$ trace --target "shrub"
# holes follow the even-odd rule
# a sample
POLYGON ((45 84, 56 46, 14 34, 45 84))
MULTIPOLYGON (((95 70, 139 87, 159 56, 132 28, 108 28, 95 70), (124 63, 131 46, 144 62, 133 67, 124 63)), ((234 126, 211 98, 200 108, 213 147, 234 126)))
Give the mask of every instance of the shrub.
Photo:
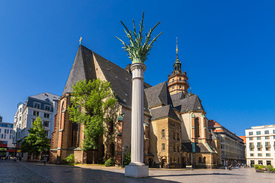
POLYGON ((68 163, 74 163, 75 161, 75 159, 74 154, 70 154, 66 159, 65 157, 65 161, 68 163))
POLYGON ((104 164, 106 167, 113 166, 114 166, 115 162, 115 160, 111 158, 107 160, 104 164))
POLYGON ((131 154, 132 153, 128 152, 124 154, 123 165, 125 166, 130 164, 131 160, 131 154))
POLYGON ((255 169, 259 169, 257 168, 261 165, 255 164, 254 167, 255 169))
POLYGON ((259 165, 258 168, 258 170, 266 169, 266 166, 262 165, 259 165))
POLYGON ((271 172, 275 173, 275 168, 270 168, 270 172, 271 172))
POLYGON ((267 171, 271 171, 272 168, 273 170, 273 166, 271 165, 267 165, 266 167, 267 171))

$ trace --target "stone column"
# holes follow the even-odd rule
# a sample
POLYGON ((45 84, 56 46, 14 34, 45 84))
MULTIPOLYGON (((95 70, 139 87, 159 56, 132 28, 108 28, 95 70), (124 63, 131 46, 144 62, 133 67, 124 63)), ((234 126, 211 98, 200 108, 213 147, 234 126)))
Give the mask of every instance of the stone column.
POLYGON ((143 127, 144 119, 144 82, 143 75, 146 68, 146 66, 142 63, 134 63, 131 65, 132 77, 132 99, 131 122, 131 163, 127 166, 125 168, 125 176, 135 177, 136 178, 147 177, 149 173, 148 166, 147 166, 143 163, 144 155, 144 131, 143 127))

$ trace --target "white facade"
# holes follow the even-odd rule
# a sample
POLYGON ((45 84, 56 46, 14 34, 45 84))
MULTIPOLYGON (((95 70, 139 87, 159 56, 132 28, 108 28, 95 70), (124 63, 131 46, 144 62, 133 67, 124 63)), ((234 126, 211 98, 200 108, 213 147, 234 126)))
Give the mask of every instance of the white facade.
POLYGON ((7 148, 12 148, 16 146, 13 144, 12 144, 13 128, 12 129, 13 124, 12 123, 8 123, 0 122, 0 142, 3 144, 7 144, 7 148))
POLYGON ((59 98, 59 96, 48 93, 43 93, 36 95, 28 97, 28 98, 25 103, 18 104, 18 108, 14 119, 14 130, 13 143, 21 142, 24 138, 28 136, 28 131, 32 126, 32 122, 39 116, 41 117, 42 123, 45 129, 45 133, 46 133, 48 138, 51 139, 51 136, 54 129, 54 117, 56 113, 57 102, 59 98))
POLYGON ((260 164, 267 165, 272 164, 270 165, 275 166, 275 125, 267 125, 263 126, 255 126, 245 130, 246 142, 246 153, 247 165, 251 166, 254 164, 260 164))

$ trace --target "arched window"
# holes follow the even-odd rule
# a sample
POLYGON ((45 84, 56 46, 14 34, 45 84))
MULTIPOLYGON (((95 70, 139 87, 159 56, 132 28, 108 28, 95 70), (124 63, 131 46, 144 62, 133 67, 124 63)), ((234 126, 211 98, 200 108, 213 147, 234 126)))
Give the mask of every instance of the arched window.
POLYGON ((162 150, 165 150, 165 143, 162 143, 162 150))
POLYGON ((110 148, 110 152, 112 157, 114 157, 115 151, 115 147, 114 143, 111 143, 110 148))
POLYGON ((206 157, 203 158, 203 163, 206 163, 206 157))
POLYGON ((162 133, 162 138, 165 138, 165 130, 163 128, 162 133))
POLYGON ((200 137, 200 131, 199 118, 195 118, 195 137, 200 137))
POLYGON ((181 78, 178 79, 181 81, 181 78))
POLYGON ((173 139, 176 140, 176 135, 174 131, 173 134, 173 139))

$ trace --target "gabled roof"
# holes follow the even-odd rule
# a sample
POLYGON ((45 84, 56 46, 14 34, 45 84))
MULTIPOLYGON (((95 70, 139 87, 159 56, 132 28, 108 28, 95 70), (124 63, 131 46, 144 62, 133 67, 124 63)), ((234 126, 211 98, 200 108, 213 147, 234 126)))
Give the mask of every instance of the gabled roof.
POLYGON ((172 96, 173 102, 174 107, 181 112, 196 111, 204 111, 204 109, 201 103, 201 101, 197 95, 193 94, 189 94, 184 98, 181 97, 184 97, 180 94, 174 94, 177 96, 172 96), (183 99, 177 100, 180 98, 182 98, 183 99))
MULTIPOLYGON (((132 83, 131 77, 132 78, 131 74, 122 68, 94 52, 82 45, 80 45, 72 67, 64 89, 63 94, 72 92, 72 87, 77 81, 86 79, 87 81, 97 79, 96 73, 95 62, 99 65, 100 69, 108 82, 110 82, 112 90, 114 93, 120 104, 126 107, 131 108, 132 83)), ((144 107, 148 112, 148 107, 146 97, 144 97, 144 107)), ((150 85, 144 82, 144 87, 150 87, 150 85)))
POLYGON ((148 107, 150 108, 161 105, 171 105, 172 103, 172 102, 168 89, 166 81, 161 83, 155 86, 145 89, 145 93, 148 103, 148 107))
POLYGON ((91 80, 96 79, 96 76, 94 67, 94 63, 92 53, 89 49, 81 45, 80 45, 77 52, 74 62, 69 75, 64 89, 62 95, 72 92, 72 87, 74 83, 75 85, 77 81, 86 79, 87 81, 91 80))
POLYGON ((155 108, 151 110, 151 116, 152 116, 151 120, 167 117, 169 117, 178 121, 181 121, 178 117, 173 109, 170 105, 165 105, 167 106, 158 107, 160 108, 155 108))

